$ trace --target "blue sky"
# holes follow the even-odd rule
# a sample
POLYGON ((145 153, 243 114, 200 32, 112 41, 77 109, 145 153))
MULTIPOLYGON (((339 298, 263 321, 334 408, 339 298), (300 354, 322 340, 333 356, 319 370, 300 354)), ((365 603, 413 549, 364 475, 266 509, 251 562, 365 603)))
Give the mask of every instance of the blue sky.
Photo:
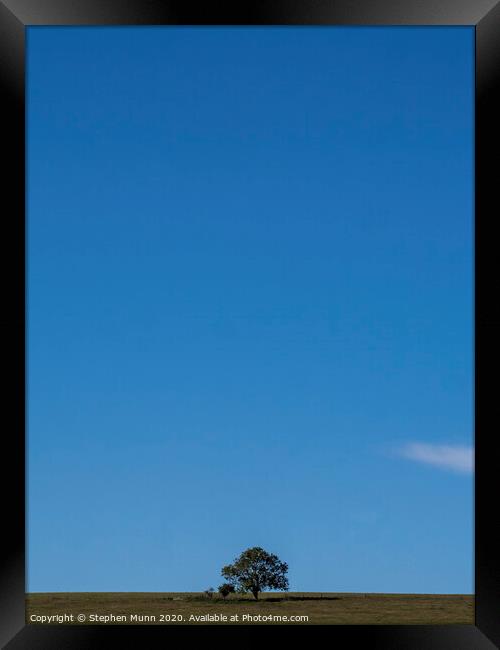
POLYGON ((442 593, 473 593, 473 97, 474 35, 470 28, 42 28, 28 28, 28 580, 27 591, 190 591, 220 585, 220 568, 249 546, 260 545, 288 562, 292 590, 442 593))

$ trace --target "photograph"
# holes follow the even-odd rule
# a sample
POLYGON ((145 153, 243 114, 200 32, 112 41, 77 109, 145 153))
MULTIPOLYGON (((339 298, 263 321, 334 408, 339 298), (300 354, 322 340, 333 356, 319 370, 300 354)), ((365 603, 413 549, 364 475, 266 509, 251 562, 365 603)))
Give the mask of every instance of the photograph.
POLYGON ((4 256, 5 421, 3 440, 3 546, 0 569, 0 647, 8 650, 156 648, 202 635, 206 645, 229 633, 236 643, 272 640, 272 634, 325 638, 337 648, 367 647, 382 650, 492 650, 500 647, 500 524, 495 504, 499 458, 495 443, 500 326, 497 236, 500 91, 500 0, 382 0, 354 3, 349 0, 214 3, 168 0, 0 0, 0 86, 4 128, 1 145, 4 256))
POLYGON ((297 624, 474 624, 473 518, 474 240, 474 33, 473 27, 256 27, 250 26, 29 27, 26 41, 27 624, 297 624))

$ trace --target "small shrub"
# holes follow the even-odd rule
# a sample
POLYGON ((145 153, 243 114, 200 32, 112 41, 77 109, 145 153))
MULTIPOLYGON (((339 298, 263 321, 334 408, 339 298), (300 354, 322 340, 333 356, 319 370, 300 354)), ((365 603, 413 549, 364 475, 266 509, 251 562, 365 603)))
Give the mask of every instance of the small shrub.
POLYGON ((223 583, 223 584, 219 586, 218 590, 224 600, 230 594, 235 592, 235 588, 232 584, 228 583, 223 583))

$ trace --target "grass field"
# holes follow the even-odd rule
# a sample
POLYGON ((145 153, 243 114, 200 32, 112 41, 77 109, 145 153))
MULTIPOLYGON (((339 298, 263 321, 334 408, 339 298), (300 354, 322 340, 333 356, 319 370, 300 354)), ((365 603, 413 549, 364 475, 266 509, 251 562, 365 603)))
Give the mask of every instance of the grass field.
POLYGON ((33 624, 135 624, 179 625, 193 624, 368 624, 474 624, 474 597, 470 595, 425 595, 321 593, 263 593, 257 603, 251 596, 230 595, 225 602, 217 595, 210 599, 198 593, 46 593, 26 594, 26 622, 33 624), (302 619, 290 619, 298 616, 302 619))

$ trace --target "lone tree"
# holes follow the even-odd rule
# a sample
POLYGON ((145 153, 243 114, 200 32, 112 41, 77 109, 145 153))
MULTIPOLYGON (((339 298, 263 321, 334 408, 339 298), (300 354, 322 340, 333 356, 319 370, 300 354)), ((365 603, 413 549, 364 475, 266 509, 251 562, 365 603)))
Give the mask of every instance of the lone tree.
POLYGON ((241 592, 251 592, 257 601, 259 593, 267 589, 287 591, 289 587, 287 577, 288 565, 280 560, 276 555, 268 553, 260 547, 254 547, 246 550, 230 565, 223 567, 221 574, 226 580, 241 592))

